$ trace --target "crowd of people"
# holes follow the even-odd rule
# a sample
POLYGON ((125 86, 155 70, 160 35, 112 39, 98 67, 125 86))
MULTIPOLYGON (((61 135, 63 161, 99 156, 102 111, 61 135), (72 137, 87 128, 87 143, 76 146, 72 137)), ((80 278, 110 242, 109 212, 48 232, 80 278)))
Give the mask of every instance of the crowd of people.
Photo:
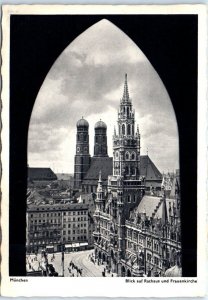
MULTIPOLYGON (((100 258, 96 258, 92 252, 91 254, 89 254, 88 258, 93 264, 97 264, 98 266, 103 264, 103 262, 100 258)), ((107 265, 106 268, 105 266, 102 272, 102 276, 105 277, 106 277, 106 271, 109 275, 111 273, 110 269, 107 265)), ((114 276, 112 272, 111 277, 113 277, 114 276)))
POLYGON ((77 277, 82 276, 82 272, 83 270, 77 266, 71 261, 69 264, 68 270, 72 277, 76 276, 75 275, 75 271, 76 273, 76 275, 77 277))

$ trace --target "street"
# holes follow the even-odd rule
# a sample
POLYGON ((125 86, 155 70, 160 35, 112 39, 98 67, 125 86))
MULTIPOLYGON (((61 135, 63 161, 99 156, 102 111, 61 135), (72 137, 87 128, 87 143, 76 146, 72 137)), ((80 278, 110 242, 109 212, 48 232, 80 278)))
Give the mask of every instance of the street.
MULTIPOLYGON (((74 276, 75 277, 80 276, 76 269, 69 266, 70 262, 74 262, 73 263, 77 268, 82 269, 82 277, 103 277, 102 272, 105 270, 106 271, 106 265, 102 264, 98 265, 97 262, 92 262, 90 258, 91 256, 94 252, 94 250, 84 250, 86 251, 82 251, 67 253, 64 254, 64 277, 70 277, 74 276)), ((48 254, 48 263, 53 265, 56 271, 61 276, 63 275, 63 271, 61 259, 63 254, 59 253, 55 253, 55 259, 53 260, 52 258, 53 254, 48 254)), ((27 271, 30 271, 32 269, 35 271, 39 270, 39 263, 41 258, 41 254, 38 254, 37 261, 35 259, 35 255, 27 255, 27 271), (29 263, 31 267, 31 269, 29 269, 29 268, 29 263)), ((116 276, 116 274, 111 272, 110 273, 106 272, 105 272, 105 276, 108 277, 116 276)))

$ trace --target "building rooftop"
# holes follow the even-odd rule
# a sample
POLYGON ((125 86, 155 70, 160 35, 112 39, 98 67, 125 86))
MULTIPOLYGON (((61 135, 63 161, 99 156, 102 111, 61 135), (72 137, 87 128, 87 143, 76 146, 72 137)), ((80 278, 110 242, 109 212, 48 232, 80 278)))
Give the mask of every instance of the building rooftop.
POLYGON ((60 180, 72 180, 73 178, 73 174, 63 173, 56 173, 57 179, 60 180))
POLYGON ((78 210, 86 210, 88 209, 88 205, 87 204, 79 203, 71 203, 69 204, 51 204, 45 205, 28 205, 27 211, 48 211, 46 210, 55 211, 60 211, 65 210, 69 211, 78 210))
POLYGON ((29 167, 28 170, 28 179, 32 181, 35 180, 46 180, 50 181, 57 180, 57 176, 55 174, 51 169, 52 168, 41 168, 29 167))
POLYGON ((140 157, 140 171, 141 175, 146 177, 146 180, 162 180, 162 174, 160 172, 149 157, 148 155, 143 155, 141 156, 140 157))
MULTIPOLYGON (((163 203, 162 205, 163 200, 161 197, 157 197, 145 195, 142 199, 138 206, 135 210, 136 213, 145 213, 147 217, 154 217, 160 219, 162 218, 163 210, 163 203)), ((172 199, 166 199, 167 214, 168 220, 169 218, 170 213, 172 213, 172 206, 174 202, 174 200, 172 199), (169 210, 170 204, 168 203, 171 203, 171 211, 169 210)))
POLYGON ((99 178, 99 172, 101 171, 102 182, 103 181, 107 181, 108 177, 109 174, 110 176, 113 172, 113 159, 109 157, 92 157, 91 162, 90 168, 89 169, 83 180, 83 184, 93 184, 94 181, 97 186, 97 182, 99 178))

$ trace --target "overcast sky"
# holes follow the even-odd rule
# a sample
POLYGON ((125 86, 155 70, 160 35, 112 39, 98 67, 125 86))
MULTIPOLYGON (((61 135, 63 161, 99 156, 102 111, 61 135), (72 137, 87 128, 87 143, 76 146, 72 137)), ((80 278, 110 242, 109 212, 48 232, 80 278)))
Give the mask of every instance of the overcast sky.
POLYGON ((107 123, 108 145, 108 154, 112 157, 112 138, 114 125, 117 125, 117 113, 121 97, 123 93, 124 75, 128 74, 129 93, 136 112, 136 122, 139 126, 141 137, 141 154, 146 154, 148 148, 148 154, 160 171, 172 171, 179 167, 178 158, 178 136, 175 116, 169 96, 160 78, 145 56, 127 35, 107 20, 102 20, 78 36, 59 56, 49 71, 39 91, 31 117, 28 140, 28 162, 31 167, 50 167, 56 172, 74 173, 74 160, 76 140, 76 123, 82 116, 89 122, 90 146, 90 154, 93 155, 94 124, 100 119, 107 123))

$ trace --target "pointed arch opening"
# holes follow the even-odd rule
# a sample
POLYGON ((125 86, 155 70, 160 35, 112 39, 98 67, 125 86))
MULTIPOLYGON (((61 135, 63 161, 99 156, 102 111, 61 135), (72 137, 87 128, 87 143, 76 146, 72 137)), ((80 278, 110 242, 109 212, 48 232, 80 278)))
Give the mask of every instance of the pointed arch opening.
POLYGON ((131 135, 131 125, 129 123, 127 126, 127 135, 131 135))
POLYGON ((122 135, 125 135, 125 124, 122 124, 122 135))

